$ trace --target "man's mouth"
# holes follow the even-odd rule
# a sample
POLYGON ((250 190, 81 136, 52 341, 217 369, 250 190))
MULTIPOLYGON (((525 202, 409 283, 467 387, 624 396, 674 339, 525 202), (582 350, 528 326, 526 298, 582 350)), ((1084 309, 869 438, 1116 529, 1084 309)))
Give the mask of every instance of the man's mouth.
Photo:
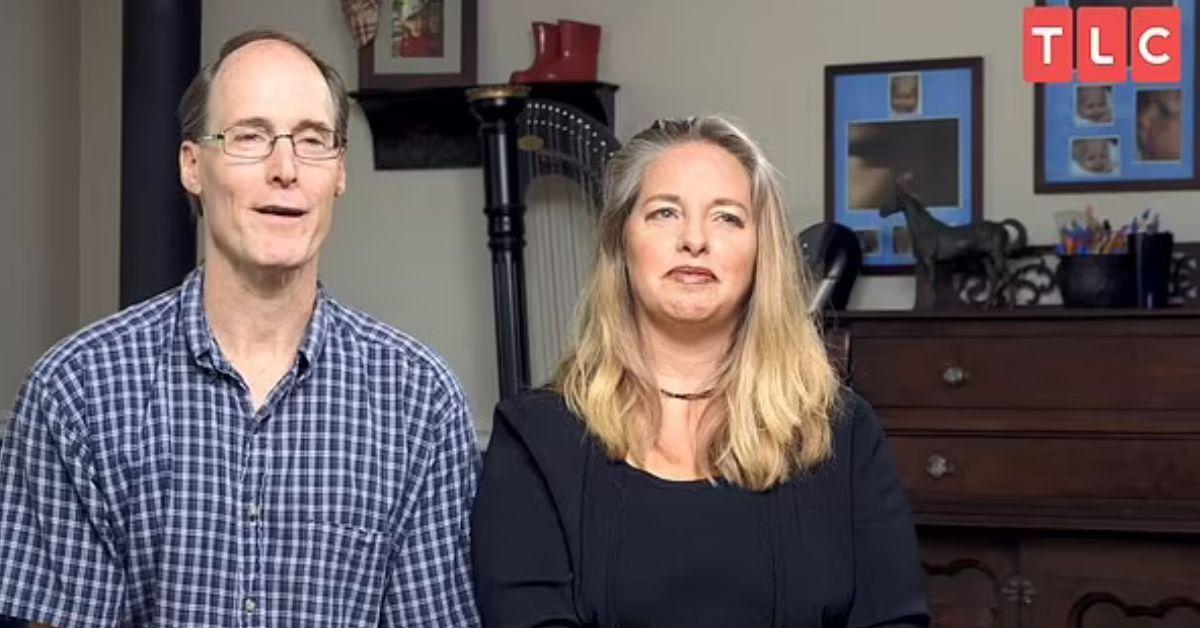
POLYGON ((255 208, 255 211, 262 214, 285 217, 301 217, 307 213, 302 209, 275 205, 268 205, 255 208))

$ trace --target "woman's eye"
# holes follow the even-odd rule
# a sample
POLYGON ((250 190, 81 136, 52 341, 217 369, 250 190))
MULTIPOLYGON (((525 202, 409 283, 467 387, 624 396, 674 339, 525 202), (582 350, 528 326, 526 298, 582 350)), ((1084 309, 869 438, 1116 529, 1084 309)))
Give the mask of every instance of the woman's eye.
POLYGON ((668 207, 653 209, 648 216, 651 218, 670 218, 676 215, 676 209, 668 207))
POLYGON ((722 222, 738 227, 744 227, 744 222, 742 218, 734 214, 726 212, 722 212, 717 215, 717 219, 722 222))

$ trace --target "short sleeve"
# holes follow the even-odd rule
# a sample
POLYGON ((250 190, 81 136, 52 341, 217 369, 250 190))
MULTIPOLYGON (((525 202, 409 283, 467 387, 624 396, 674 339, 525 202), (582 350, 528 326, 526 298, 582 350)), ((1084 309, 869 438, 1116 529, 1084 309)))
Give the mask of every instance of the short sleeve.
POLYGON ((91 453, 81 417, 65 393, 70 384, 61 380, 45 381, 32 376, 22 388, 0 448, 0 564, 0 614, 60 626, 112 626, 120 621, 124 586, 120 559, 105 497, 96 482, 91 453))
POLYGON ((431 443, 430 461, 424 471, 410 521, 389 563, 383 626, 453 626, 466 628, 478 625, 477 610, 471 585, 470 552, 470 512, 476 489, 479 459, 471 413, 461 391, 455 383, 439 415, 437 435, 431 443))

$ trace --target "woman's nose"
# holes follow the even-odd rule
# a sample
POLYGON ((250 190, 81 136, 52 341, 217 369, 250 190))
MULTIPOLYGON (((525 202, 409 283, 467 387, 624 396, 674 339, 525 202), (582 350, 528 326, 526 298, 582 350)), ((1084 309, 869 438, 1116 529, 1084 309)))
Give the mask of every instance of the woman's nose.
POLYGON ((707 250, 707 237, 704 225, 704 219, 697 217, 690 217, 685 219, 682 232, 680 235, 680 249, 688 252, 693 255, 698 255, 707 250))

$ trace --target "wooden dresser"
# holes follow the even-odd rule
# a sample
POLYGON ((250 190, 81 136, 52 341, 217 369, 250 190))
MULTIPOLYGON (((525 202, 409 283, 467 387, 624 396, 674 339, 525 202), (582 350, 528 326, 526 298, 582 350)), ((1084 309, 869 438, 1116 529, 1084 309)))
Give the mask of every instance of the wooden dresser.
POLYGON ((850 383, 875 406, 885 425, 916 517, 935 625, 949 627, 1051 628, 1200 627, 1200 311, 1027 310, 953 314, 848 312, 829 322, 829 337, 843 357, 850 383))

